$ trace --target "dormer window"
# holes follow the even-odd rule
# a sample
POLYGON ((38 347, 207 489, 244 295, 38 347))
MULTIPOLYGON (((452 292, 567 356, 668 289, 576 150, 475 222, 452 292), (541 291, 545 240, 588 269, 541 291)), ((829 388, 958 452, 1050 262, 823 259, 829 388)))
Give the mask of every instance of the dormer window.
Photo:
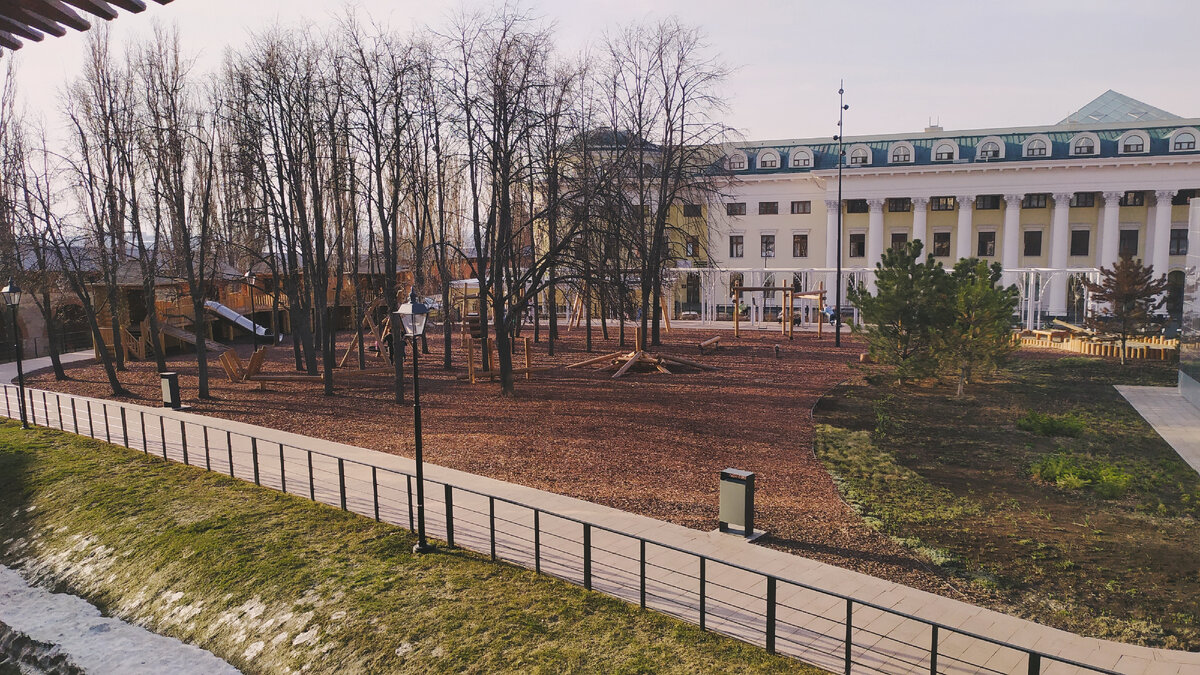
POLYGON ((1139 153, 1144 151, 1144 142, 1141 136, 1130 136, 1125 141, 1122 147, 1122 151, 1126 153, 1139 153))
POLYGON ((1095 146, 1091 138, 1081 138, 1076 141, 1073 147, 1073 153, 1076 155, 1092 155, 1095 151, 1095 146))
POLYGON ((812 166, 812 156, 810 151, 804 148, 798 148, 791 151, 790 156, 790 166, 793 168, 806 168, 812 166))
POLYGON ((911 155, 907 146, 899 146, 893 152, 891 161, 894 163, 907 163, 911 161, 911 155))
POLYGON ((1173 141, 1172 149, 1176 151, 1191 150, 1196 149, 1196 136, 1189 132, 1180 132, 1175 135, 1173 141))
POLYGON ((728 170, 735 171, 745 170, 747 167, 747 159, 746 155, 739 152, 730 156, 727 160, 728 170))
POLYGON ((935 161, 950 161, 955 159, 955 147, 949 144, 942 144, 937 146, 934 157, 935 161))
POLYGON ((774 150, 768 150, 760 153, 758 157, 758 169, 774 169, 779 167, 780 157, 774 150))
POLYGON ((998 144, 994 142, 987 142, 979 149, 979 157, 986 159, 999 158, 1000 149, 998 144))
POLYGON ((1026 157, 1044 157, 1047 153, 1047 146, 1046 142, 1040 139, 1034 139, 1029 141, 1026 147, 1026 157))
POLYGON ((868 156, 866 150, 860 148, 853 151, 850 156, 850 165, 866 165, 868 156))

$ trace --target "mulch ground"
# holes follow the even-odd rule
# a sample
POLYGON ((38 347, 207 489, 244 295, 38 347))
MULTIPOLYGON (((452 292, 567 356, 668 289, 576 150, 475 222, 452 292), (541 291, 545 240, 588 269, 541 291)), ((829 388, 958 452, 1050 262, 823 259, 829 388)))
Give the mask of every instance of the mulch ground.
MULTIPOLYGON (((770 534, 761 544, 953 597, 973 597, 980 592, 943 575, 898 544, 872 529, 841 499, 827 471, 814 456, 811 409, 822 394, 849 376, 862 346, 849 339, 837 350, 831 338, 798 333, 792 342, 773 332, 752 333, 737 340, 722 330, 723 348, 701 356, 696 342, 719 333, 676 330, 663 336, 663 346, 651 350, 697 360, 720 369, 714 372, 680 371, 672 374, 630 374, 620 380, 592 367, 539 373, 531 380, 517 379, 514 397, 501 397, 498 383, 470 384, 456 378, 465 372, 464 354, 454 336, 454 370, 441 369, 441 335, 430 335, 431 355, 420 358, 425 458, 433 463, 579 498, 702 530, 717 528, 718 473, 727 466, 757 472, 757 526, 770 534)), ((214 355, 209 357, 213 400, 197 400, 197 364, 192 354, 169 358, 192 411, 412 457, 412 408, 394 404, 392 379, 386 376, 337 377, 336 396, 324 396, 320 384, 270 383, 266 392, 251 384, 228 382, 214 355)), ((544 341, 533 346, 533 365, 563 365, 618 349, 616 339, 603 340, 597 327, 593 354, 584 351, 583 330, 566 332, 550 358, 544 341)), ((70 370, 71 381, 55 382, 51 373, 31 378, 35 386, 89 396, 112 397, 100 365, 93 364, 70 370)), ((140 403, 160 401, 159 381, 152 362, 133 362, 119 378, 140 403)), ((295 372, 292 348, 272 347, 265 372, 295 372)), ((243 360, 249 359, 250 344, 236 346, 243 360)), ((340 338, 339 357, 351 335, 340 338)), ((369 355, 368 367, 383 364, 369 355)))

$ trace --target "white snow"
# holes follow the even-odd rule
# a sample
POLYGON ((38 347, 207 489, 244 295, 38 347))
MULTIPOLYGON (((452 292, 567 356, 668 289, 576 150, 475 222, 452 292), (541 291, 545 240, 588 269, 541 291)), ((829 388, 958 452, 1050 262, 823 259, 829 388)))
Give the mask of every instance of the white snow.
POLYGON ((97 608, 73 595, 55 593, 29 585, 20 574, 0 565, 0 621, 36 640, 59 645, 72 662, 89 673, 133 675, 144 673, 203 674, 235 674, 239 672, 223 660, 204 650, 172 638, 158 635, 114 618, 103 617, 97 608))

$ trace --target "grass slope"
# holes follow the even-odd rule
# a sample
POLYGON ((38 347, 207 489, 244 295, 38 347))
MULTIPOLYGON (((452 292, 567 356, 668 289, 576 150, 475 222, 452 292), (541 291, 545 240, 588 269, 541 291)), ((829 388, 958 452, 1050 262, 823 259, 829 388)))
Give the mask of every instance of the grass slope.
POLYGON ((107 612, 213 651, 246 672, 568 672, 821 672, 759 649, 558 581, 456 549, 414 557, 410 532, 220 476, 150 458, 129 450, 46 430, 23 431, 11 422, 0 426, 0 563, 89 598, 107 612))
POLYGON ((1099 637, 1184 649, 1200 649, 1200 494, 1200 479, 1113 388, 1114 384, 1171 385, 1176 379, 1173 363, 1138 363, 1123 367, 1100 359, 1022 357, 987 381, 972 385, 967 400, 956 400, 948 383, 898 388, 880 371, 868 371, 856 382, 839 387, 818 405, 816 452, 837 479, 843 494, 870 523, 991 596, 994 605, 1054 626, 1099 637))

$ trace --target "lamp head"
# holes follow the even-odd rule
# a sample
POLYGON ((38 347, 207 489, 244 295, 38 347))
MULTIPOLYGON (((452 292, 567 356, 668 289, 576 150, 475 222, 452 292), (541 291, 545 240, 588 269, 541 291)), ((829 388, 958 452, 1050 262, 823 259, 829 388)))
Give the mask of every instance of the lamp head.
POLYGON ((256 276, 252 268, 245 273, 244 278, 244 282, 252 286, 256 283, 256 276))
POLYGON ((418 300, 414 286, 410 293, 409 302, 403 304, 398 311, 406 334, 414 337, 422 335, 425 331, 429 309, 426 305, 418 300))
POLYGON ((0 292, 3 296, 6 305, 16 308, 20 303, 23 291, 10 276, 8 283, 0 292))

